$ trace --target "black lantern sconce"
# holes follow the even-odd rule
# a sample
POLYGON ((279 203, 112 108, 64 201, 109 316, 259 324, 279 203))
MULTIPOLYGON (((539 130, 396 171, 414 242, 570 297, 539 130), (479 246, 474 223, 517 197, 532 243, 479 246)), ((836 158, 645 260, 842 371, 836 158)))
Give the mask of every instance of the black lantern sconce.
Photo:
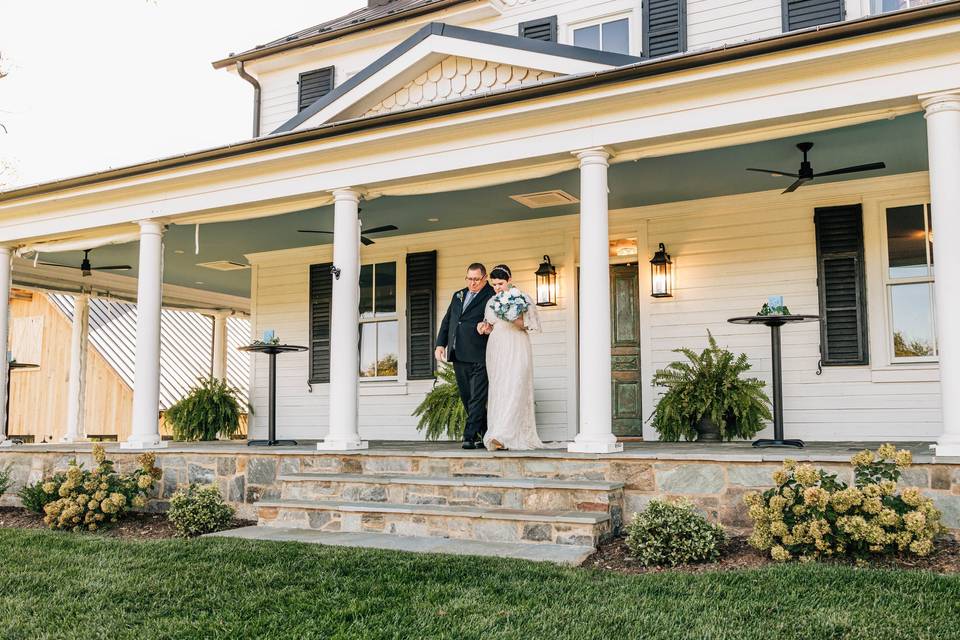
POLYGON ((543 261, 536 272, 537 298, 537 306, 557 306, 557 275, 556 268, 552 264, 548 255, 544 255, 543 261))
POLYGON ((669 254, 667 254, 663 243, 659 243, 659 248, 650 261, 651 267, 651 296, 657 298, 661 298, 672 297, 672 262, 669 254))

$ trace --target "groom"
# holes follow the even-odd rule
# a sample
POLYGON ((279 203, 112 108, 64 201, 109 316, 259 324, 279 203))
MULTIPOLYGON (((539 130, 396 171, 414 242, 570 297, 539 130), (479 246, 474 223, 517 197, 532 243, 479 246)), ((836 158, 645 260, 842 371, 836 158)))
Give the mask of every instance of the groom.
POLYGON ((488 383, 485 363, 488 335, 478 334, 477 325, 483 320, 486 303, 495 292, 488 282, 484 264, 474 263, 468 267, 466 278, 467 286, 454 294, 440 327, 435 354, 436 360, 449 362, 453 364, 460 396, 467 413, 467 419, 462 448, 467 449, 484 448, 482 437, 487 429, 487 399, 488 383))

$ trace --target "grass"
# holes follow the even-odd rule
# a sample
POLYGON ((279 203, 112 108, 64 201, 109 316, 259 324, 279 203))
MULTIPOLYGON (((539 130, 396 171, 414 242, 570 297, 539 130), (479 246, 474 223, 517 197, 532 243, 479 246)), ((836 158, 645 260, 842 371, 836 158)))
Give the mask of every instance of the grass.
POLYGON ((916 571, 862 570, 837 566, 787 565, 752 571, 698 574, 665 573, 630 576, 501 559, 466 558, 223 539, 128 541, 65 533, 0 529, 0 638, 111 638, 305 638, 578 639, 648 639, 863 638, 960 638, 960 578, 916 571))

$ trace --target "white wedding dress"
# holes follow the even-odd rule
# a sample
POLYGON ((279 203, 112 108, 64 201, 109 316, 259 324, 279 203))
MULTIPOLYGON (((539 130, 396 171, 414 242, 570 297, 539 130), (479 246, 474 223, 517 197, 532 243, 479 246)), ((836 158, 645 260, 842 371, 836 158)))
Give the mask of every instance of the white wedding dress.
POLYGON ((493 326, 486 349, 486 366, 488 378, 487 431, 483 439, 488 450, 492 450, 491 441, 495 439, 509 450, 528 450, 546 447, 537 434, 534 398, 532 350, 529 332, 539 333, 541 329, 535 305, 529 296, 523 294, 529 305, 523 316, 524 324, 522 328, 511 322, 499 319, 491 308, 492 298, 485 310, 485 320, 493 326))

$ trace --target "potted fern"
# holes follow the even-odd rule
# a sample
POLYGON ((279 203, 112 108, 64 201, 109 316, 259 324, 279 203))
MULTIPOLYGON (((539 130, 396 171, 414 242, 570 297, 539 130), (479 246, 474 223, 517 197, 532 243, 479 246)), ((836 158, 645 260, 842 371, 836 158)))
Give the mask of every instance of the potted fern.
POLYGON ((699 354, 688 348, 675 349, 674 352, 684 355, 687 361, 677 361, 656 372, 652 384, 666 389, 652 415, 652 424, 660 434, 662 440, 671 441, 687 440, 714 441, 751 438, 764 427, 764 420, 772 419, 769 399, 763 389, 766 383, 756 378, 742 378, 741 374, 750 369, 746 354, 735 355, 719 346, 708 330, 708 346, 699 354))
POLYGON ((222 380, 211 377, 199 380, 187 395, 166 410, 164 419, 171 425, 175 441, 208 441, 215 440, 219 437, 229 439, 239 431, 242 410, 237 391, 222 380))
POLYGON ((432 390, 427 394, 423 401, 415 410, 413 415, 420 418, 417 427, 418 431, 425 431, 425 437, 429 440, 438 440, 445 435, 448 439, 458 441, 462 439, 466 423, 466 412, 461 400, 456 382, 454 370, 451 366, 443 366, 437 373, 437 379, 432 390))

